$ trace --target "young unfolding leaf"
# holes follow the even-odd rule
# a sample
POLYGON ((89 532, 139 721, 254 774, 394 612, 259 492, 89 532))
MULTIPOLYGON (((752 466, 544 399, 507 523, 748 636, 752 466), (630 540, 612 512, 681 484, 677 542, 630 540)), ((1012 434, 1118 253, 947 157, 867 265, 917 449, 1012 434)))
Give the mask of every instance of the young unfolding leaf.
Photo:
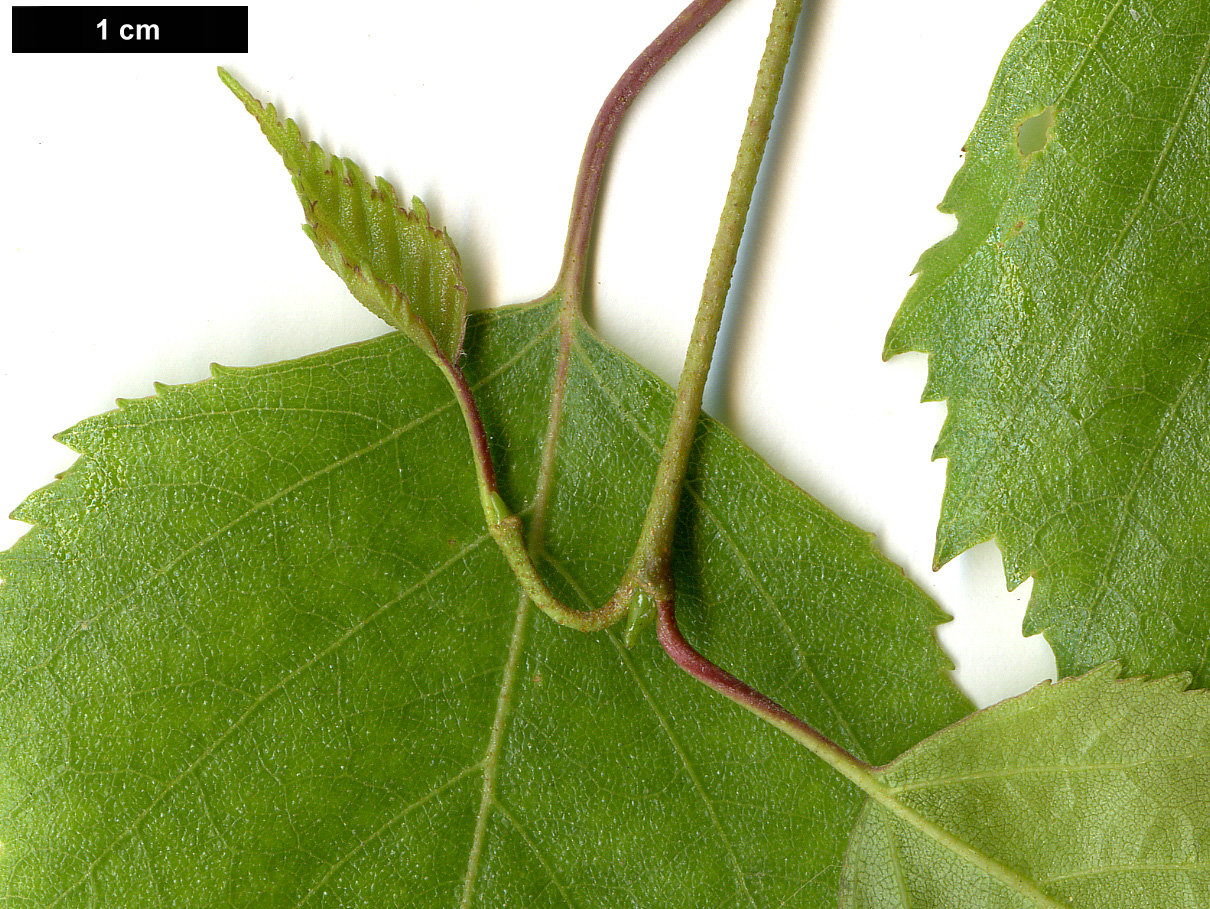
POLYGON ((1045 686, 971 716, 909 751, 879 774, 905 812, 898 816, 874 801, 867 803, 850 843, 842 883, 841 909, 1163 909, 1203 909, 1210 904, 1210 691, 1187 692, 1188 675, 1153 681, 1115 679, 1119 667, 1111 663, 1081 678, 1045 686), (930 823, 954 836, 964 849, 941 843, 928 831, 930 823))
POLYGON ((290 172, 306 216, 305 229, 323 260, 339 275, 360 302, 385 321, 402 331, 431 356, 437 355, 454 365, 461 351, 467 302, 458 255, 447 233, 432 226, 421 200, 414 198, 411 212, 399 205, 394 188, 380 176, 371 183, 351 160, 330 155, 316 143, 304 141, 294 120, 281 121, 273 105, 260 103, 226 71, 219 69, 220 76, 253 115, 290 172))
MULTIPOLYGON (((861 795, 793 743, 686 679, 650 640, 627 652, 616 635, 563 630, 530 607, 484 527, 464 425, 444 379, 420 352, 397 334, 277 366, 228 371, 89 420, 62 436, 82 457, 62 480, 33 495, 18 515, 37 526, 0 561, 0 889, 14 905, 425 907, 832 907, 844 847, 861 795)), ((677 583, 687 634, 868 760, 882 763, 967 712, 928 629, 942 614, 858 532, 787 483, 715 423, 702 424, 678 535, 677 583)), ((565 399, 541 568, 567 603, 586 604, 609 592, 641 521, 671 404, 671 390, 576 323, 571 328, 565 399)), ((501 487, 512 502, 533 501, 561 345, 557 308, 548 305, 496 311, 470 319, 464 362, 502 462, 501 487)))
POLYGON ((1037 576, 1025 630, 1045 631, 1065 675, 1117 658, 1133 673, 1193 672, 1196 687, 1210 684, 1210 217, 1210 5, 1204 2, 1106 3, 1084 1, 1048 4, 1011 46, 966 148, 967 158, 940 207, 958 216, 958 231, 922 256, 916 282, 887 337, 886 352, 929 351, 930 376, 924 397, 948 400, 949 415, 934 455, 950 459, 935 556, 939 563, 992 536, 1002 545, 1010 585, 1037 576))

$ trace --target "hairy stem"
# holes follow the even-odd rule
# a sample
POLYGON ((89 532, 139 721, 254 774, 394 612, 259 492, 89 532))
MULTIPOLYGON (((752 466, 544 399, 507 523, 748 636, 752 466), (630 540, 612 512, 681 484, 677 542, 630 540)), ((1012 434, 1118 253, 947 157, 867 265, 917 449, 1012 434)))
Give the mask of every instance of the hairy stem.
POLYGON ((499 497, 494 464, 490 450, 490 440, 483 423, 473 392, 460 369, 438 353, 434 358, 454 393, 464 418, 473 452, 480 498, 489 527, 498 521, 502 515, 497 515, 499 497))
MULTIPOLYGON (((545 587, 531 555, 540 542, 550 483, 541 483, 535 504, 535 526, 527 547, 519 518, 512 514, 497 493, 487 440, 470 391, 454 366, 446 368, 466 418, 476 456, 481 497, 488 526, 526 593, 546 613, 560 623, 581 630, 598 630, 629 614, 626 642, 629 647, 655 616, 655 603, 672 598, 671 547, 677 509, 724 307, 803 1, 778 0, 706 275, 671 422, 649 504, 634 554, 611 600, 595 610, 581 611, 565 606, 545 587)), ((624 112, 652 75, 730 0, 695 0, 631 65, 604 102, 587 140, 574 197, 563 263, 552 295, 561 295, 559 364, 552 395, 551 418, 541 477, 551 476, 564 393, 571 338, 580 315, 588 246, 606 159, 624 112)))
POLYGON ((802 0, 777 0, 736 161, 707 270, 695 322, 678 388, 677 398, 640 537, 622 585, 643 593, 631 599, 626 639, 629 646, 654 616, 654 603, 672 598, 671 551, 679 501, 700 412, 703 394, 759 171, 765 152, 802 5, 802 0))
POLYGON ((602 105, 589 132, 578 173, 562 263, 554 289, 562 294, 564 307, 579 313, 582 303, 590 239, 606 162, 623 115, 643 87, 685 44, 731 0, 694 0, 635 59, 614 86, 602 105))
MULTIPOLYGON (((563 260, 557 281, 549 296, 561 296, 559 365, 552 394, 551 417, 541 477, 551 476, 566 382, 566 368, 574 326, 581 313, 588 251, 605 164, 624 113, 638 93, 671 58, 731 0, 694 0, 634 61, 613 88, 600 109, 586 141, 576 185, 563 260)), ((608 602, 593 610, 578 610, 561 603, 546 586, 533 562, 533 552, 540 548, 550 483, 540 482, 535 505, 535 521, 527 544, 520 518, 513 514, 498 493, 488 440, 472 393, 457 367, 451 364, 438 362, 454 390, 467 424, 476 464, 481 501, 488 528, 528 597, 546 614, 560 624, 583 631, 596 631, 616 623, 627 614, 637 590, 626 579, 608 602)))

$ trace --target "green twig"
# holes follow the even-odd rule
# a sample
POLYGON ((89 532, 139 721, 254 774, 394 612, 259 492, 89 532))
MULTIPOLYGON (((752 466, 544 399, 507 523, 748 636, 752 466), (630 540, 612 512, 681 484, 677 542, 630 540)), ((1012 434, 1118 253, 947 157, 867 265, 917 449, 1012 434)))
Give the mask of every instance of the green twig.
MULTIPOLYGON (((605 165, 622 117, 638 93, 677 51, 678 51, 731 0, 694 0, 634 61, 612 89, 598 113, 586 142, 576 185, 562 264, 556 283, 547 298, 560 297, 560 365, 552 393, 551 426, 543 459, 543 475, 549 475, 566 384, 566 367, 574 325, 581 313, 588 252, 605 165)), ((551 593, 534 565, 532 552, 539 548, 549 483, 541 485, 535 505, 536 521, 527 546, 520 518, 513 514, 498 493, 488 439, 472 392, 456 364, 437 361, 452 386, 467 425, 474 454, 481 501, 488 528, 524 590, 540 609, 560 624, 584 631, 596 631, 616 623, 627 614, 634 586, 625 581, 608 603, 588 612, 566 606, 551 593)))
MULTIPOLYGON (((803 1, 779 0, 776 6, 704 284, 671 421, 642 529, 632 558, 612 598, 591 612, 572 609, 559 602, 544 584, 531 558, 542 529, 540 525, 527 547, 519 519, 508 511, 495 489, 486 440, 468 388, 458 393, 479 460, 480 486, 488 526, 527 594, 549 615, 561 624, 587 631, 608 627, 627 614, 626 642, 629 647, 655 616, 657 602, 672 599, 671 546, 679 501, 721 319, 803 1)), ((646 81, 728 0, 699 0, 691 5, 640 55, 615 86, 593 125, 582 159, 562 267, 552 295, 561 295, 561 348, 552 401, 551 430, 543 460, 543 475, 550 474, 566 382, 566 364, 575 321, 579 319, 588 244, 605 161, 623 112, 646 81)), ((540 488, 535 512, 545 514, 546 491, 540 488)))
POLYGON ((775 8, 745 127, 710 260, 678 390, 669 432, 662 452, 652 496, 633 558, 620 586, 637 591, 630 603, 626 640, 631 646, 641 630, 653 620, 655 603, 673 598, 671 551, 678 507, 702 402, 703 393, 754 190, 771 129, 774 113, 802 7, 802 0, 779 0, 775 8))

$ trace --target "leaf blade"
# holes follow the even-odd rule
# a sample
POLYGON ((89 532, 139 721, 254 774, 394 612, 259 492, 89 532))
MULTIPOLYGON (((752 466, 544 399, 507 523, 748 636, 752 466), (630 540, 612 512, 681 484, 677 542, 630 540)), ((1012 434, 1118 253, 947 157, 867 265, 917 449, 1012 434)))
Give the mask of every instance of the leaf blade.
MULTIPOLYGON (((396 335, 287 364, 228 372, 200 385, 174 388, 78 426, 64 438, 85 453, 68 477, 34 496, 23 512, 39 526, 0 562, 0 657, 3 661, 0 878, 11 893, 62 905, 85 904, 95 890, 112 906, 144 906, 153 879, 166 900, 362 906, 364 894, 401 894, 411 905, 458 906, 471 879, 471 906, 614 905, 626 899, 673 905, 831 905, 846 831, 860 805, 852 791, 793 744, 686 681, 651 642, 629 652, 610 636, 576 635, 530 612, 483 528, 472 473, 460 416, 437 368, 396 335), (91 595, 115 600, 108 611, 86 608, 91 595)), ((941 675, 946 662, 925 628, 938 612, 857 533, 778 478, 723 430, 707 423, 695 462, 678 576, 688 633, 839 737, 881 760, 966 711, 965 703, 941 675), (781 540, 770 530, 738 552, 722 530, 770 523, 743 510, 763 501, 794 528, 781 540), (857 592, 885 617, 840 622, 831 599, 857 592), (784 599, 780 619, 741 564, 754 574, 791 571, 768 595, 784 599), (871 668, 887 659, 898 667, 893 677, 871 668)), ((653 443, 671 404, 670 389, 579 328, 543 567, 574 603, 612 582, 613 552, 628 548, 658 453, 653 443)), ((547 415, 521 402, 548 395, 557 354, 556 317, 547 305, 472 318, 465 362, 495 443, 513 454, 500 482, 511 501, 527 502, 539 470, 547 415)))
POLYGON ((425 205, 414 196, 411 211, 402 207, 391 184, 380 176, 369 182, 352 160, 327 154, 316 142, 306 142, 292 119, 281 120, 272 104, 262 104, 225 70, 219 68, 219 76, 256 119, 270 144, 282 157, 307 215, 304 229, 323 261, 336 272, 363 305, 417 342, 428 354, 442 356, 450 363, 456 363, 461 351, 468 296, 458 254, 446 232, 432 227, 425 205))
POLYGON ((1210 309, 1207 305, 1210 193, 1203 143, 1210 111, 1210 17, 1204 5, 1173 2, 1138 11, 1128 4, 1077 3, 1047 6, 1012 44, 967 146, 968 156, 940 207, 958 215, 958 231, 920 257, 917 279, 887 335, 886 356, 911 349, 930 352, 930 377, 923 397, 948 400, 949 415, 933 456, 950 459, 936 549, 937 564, 990 537, 1001 543, 1010 587, 1036 577, 1025 631, 1047 633, 1064 675, 1084 671, 1108 659, 1123 659, 1130 671, 1154 674, 1191 670, 1199 687, 1210 681, 1210 568, 1202 555, 1210 543, 1210 377, 1205 370, 1210 342, 1210 309), (1052 116, 1040 151, 1020 154, 1018 127, 1040 113, 1052 116))
POLYGON ((1019 874, 1024 883, 1017 889, 991 877, 871 801, 853 837, 842 883, 842 907, 891 907, 990 906, 1170 909, 1194 909, 1205 904, 1210 889, 1210 692, 1186 690, 1188 676, 1152 681, 1116 679, 1119 667, 1109 664, 1082 677, 1048 685, 969 717, 906 753, 879 774, 906 808, 951 833, 980 854, 1019 874), (1048 894, 1037 900, 1026 893, 1026 885, 1048 894))

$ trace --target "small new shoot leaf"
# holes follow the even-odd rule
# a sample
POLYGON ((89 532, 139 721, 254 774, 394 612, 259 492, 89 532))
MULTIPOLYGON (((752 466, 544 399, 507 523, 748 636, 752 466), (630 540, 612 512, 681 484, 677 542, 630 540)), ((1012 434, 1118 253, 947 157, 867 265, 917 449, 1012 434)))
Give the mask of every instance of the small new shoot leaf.
POLYGON ((304 141, 294 120, 279 118, 273 105, 260 103, 233 77, 220 67, 219 76, 257 120, 273 148, 278 151, 291 175, 306 216, 305 230, 322 259, 341 277, 355 297, 367 308, 412 339, 430 356, 455 364, 462 348, 467 300, 458 253, 445 232, 432 226, 422 201, 413 197, 411 212, 400 205, 393 186, 380 176, 371 181, 348 159, 330 155, 316 143, 304 141))

